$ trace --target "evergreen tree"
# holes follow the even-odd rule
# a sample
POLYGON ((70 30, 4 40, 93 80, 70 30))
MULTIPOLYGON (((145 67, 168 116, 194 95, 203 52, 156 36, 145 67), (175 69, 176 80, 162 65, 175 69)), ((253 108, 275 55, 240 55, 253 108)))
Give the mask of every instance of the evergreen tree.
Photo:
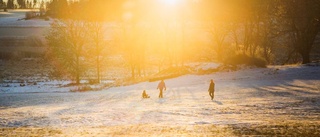
POLYGON ((49 15, 50 15, 54 17, 61 18, 68 18, 69 16, 69 6, 67 0, 53 0, 49 3, 48 8, 49 15))
POLYGON ((26 7, 26 1, 24 0, 17 0, 17 3, 20 9, 25 9, 26 7))
POLYGON ((7 8, 10 9, 14 9, 14 1, 12 0, 8 0, 7 3, 7 8))
POLYGON ((33 0, 33 7, 31 8, 35 8, 38 2, 37 0, 33 0))
POLYGON ((3 6, 4 3, 3 0, 0 0, 0 9, 3 8, 4 4, 3 6))

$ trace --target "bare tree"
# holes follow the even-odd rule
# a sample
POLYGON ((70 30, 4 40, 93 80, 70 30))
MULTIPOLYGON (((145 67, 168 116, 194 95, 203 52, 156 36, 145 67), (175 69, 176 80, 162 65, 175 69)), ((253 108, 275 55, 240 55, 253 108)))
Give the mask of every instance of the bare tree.
POLYGON ((308 1, 300 0, 279 0, 280 5, 283 10, 280 13, 280 17, 282 17, 282 22, 286 26, 288 26, 287 30, 291 36, 292 40, 294 43, 292 46, 295 50, 297 52, 301 55, 303 64, 310 63, 310 53, 314 45, 316 38, 320 31, 320 1, 318 0, 306 0, 308 1))
POLYGON ((145 57, 146 39, 145 40, 146 34, 146 32, 140 30, 144 28, 143 27, 132 23, 124 23, 122 26, 122 33, 119 35, 122 35, 122 39, 123 43, 122 48, 124 56, 126 59, 130 67, 131 71, 131 77, 134 78, 135 78, 137 72, 139 76, 141 76, 143 68, 144 68, 145 57))
POLYGON ((230 33, 229 25, 228 22, 217 22, 213 23, 211 22, 210 24, 209 31, 215 44, 214 48, 216 53, 216 59, 219 61, 223 61, 224 57, 225 57, 224 55, 226 47, 225 48, 225 43, 227 35, 230 33))
POLYGON ((106 50, 109 44, 106 40, 105 37, 106 33, 104 25, 104 22, 92 21, 94 22, 89 22, 88 29, 89 27, 89 37, 92 41, 91 53, 90 51, 89 54, 89 55, 95 58, 94 65, 95 63, 97 81, 95 82, 100 83, 101 79, 101 69, 103 66, 103 61, 105 58, 106 54, 106 50))
POLYGON ((84 50, 84 46, 88 38, 87 37, 86 29, 87 27, 85 22, 84 21, 74 20, 55 20, 51 25, 51 27, 50 31, 47 35, 46 37, 49 47, 50 52, 51 52, 54 59, 59 61, 62 67, 63 68, 56 68, 58 69, 62 69, 67 70, 76 81, 76 84, 79 84, 81 76, 86 69, 85 68, 84 50))

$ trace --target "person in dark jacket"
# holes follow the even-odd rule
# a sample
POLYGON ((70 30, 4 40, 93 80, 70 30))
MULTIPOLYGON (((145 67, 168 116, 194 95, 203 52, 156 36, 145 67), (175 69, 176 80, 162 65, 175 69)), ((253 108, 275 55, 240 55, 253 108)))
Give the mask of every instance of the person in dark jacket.
POLYGON ((150 96, 146 93, 145 89, 142 94, 142 98, 150 98, 150 96))
POLYGON ((210 85, 208 91, 211 98, 212 101, 214 98, 214 92, 215 84, 213 80, 211 79, 210 85))
POLYGON ((160 90, 159 97, 159 98, 163 98, 163 89, 166 90, 166 86, 164 80, 160 80, 162 81, 158 84, 157 90, 158 88, 160 90))

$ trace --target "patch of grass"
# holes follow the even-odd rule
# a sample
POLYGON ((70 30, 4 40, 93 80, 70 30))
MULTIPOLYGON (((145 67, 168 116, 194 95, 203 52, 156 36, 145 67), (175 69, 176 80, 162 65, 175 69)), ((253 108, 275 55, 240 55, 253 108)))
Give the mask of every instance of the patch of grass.
POLYGON ((0 128, 0 136, 4 137, 7 136, 12 136, 16 137, 23 136, 57 136, 62 134, 62 131, 60 130, 49 128, 42 128, 24 127, 19 127, 17 128, 0 128))
POLYGON ((83 86, 78 86, 74 89, 70 90, 70 92, 82 92, 93 91, 93 87, 92 89, 89 85, 81 85, 83 86))
POLYGON ((242 135, 251 136, 261 135, 266 136, 306 136, 304 137, 320 136, 320 125, 315 123, 275 123, 275 124, 255 125, 232 125, 230 126, 232 129, 235 135, 244 136, 242 135))
POLYGON ((124 78, 116 80, 116 81, 111 85, 116 87, 121 86, 125 86, 135 84, 142 82, 148 81, 148 78, 150 77, 138 77, 134 78, 130 77, 131 78, 124 78))
POLYGON ((153 77, 149 79, 149 82, 157 81, 167 79, 178 77, 183 75, 188 74, 190 73, 189 69, 191 68, 188 67, 173 67, 163 70, 156 74, 152 76, 153 77))
POLYGON ((201 75, 210 74, 216 72, 220 71, 219 70, 219 68, 212 68, 214 69, 209 69, 203 70, 205 69, 199 69, 196 73, 196 74, 201 75))
POLYGON ((87 84, 89 83, 83 84, 70 83, 66 85, 61 86, 64 87, 70 87, 74 88, 69 91, 72 92, 85 92, 98 91, 109 88, 114 86, 114 83, 107 83, 101 84, 103 83, 97 84, 96 84, 92 87, 91 85, 93 84, 87 84))
POLYGON ((231 57, 225 60, 227 61, 223 62, 228 65, 234 65, 232 66, 241 65, 256 66, 256 67, 265 68, 267 64, 266 61, 260 58, 255 57, 251 57, 244 54, 238 54, 240 55, 236 55, 231 57))
POLYGON ((45 21, 49 21, 51 19, 49 17, 45 17, 44 19, 45 21))

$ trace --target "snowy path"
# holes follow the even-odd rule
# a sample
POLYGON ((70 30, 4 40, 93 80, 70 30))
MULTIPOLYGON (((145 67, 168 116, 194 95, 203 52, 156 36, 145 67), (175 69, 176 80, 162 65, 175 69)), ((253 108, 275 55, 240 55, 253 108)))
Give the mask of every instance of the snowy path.
POLYGON ((165 80, 168 88, 164 93, 164 99, 157 99, 158 93, 156 89, 157 82, 147 82, 124 87, 117 87, 98 92, 74 93, 0 93, 0 127, 25 127, 52 128, 62 130, 62 133, 71 135, 75 132, 84 135, 76 129, 93 129, 86 132, 95 132, 99 133, 104 128, 109 127, 105 132, 109 131, 117 135, 116 133, 131 134, 127 132, 142 132, 144 128, 149 128, 148 130, 158 131, 151 128, 163 127, 161 128, 174 127, 176 134, 179 131, 189 131, 188 127, 197 125, 208 126, 216 125, 221 126, 242 124, 270 124, 280 122, 306 122, 315 125, 320 125, 320 67, 288 66, 282 67, 272 67, 264 69, 257 69, 245 70, 234 72, 226 72, 209 75, 189 75, 169 80, 165 80), (215 100, 211 102, 207 90, 211 78, 215 80, 216 84, 215 100), (151 97, 150 99, 141 99, 141 94, 144 88, 151 97))

